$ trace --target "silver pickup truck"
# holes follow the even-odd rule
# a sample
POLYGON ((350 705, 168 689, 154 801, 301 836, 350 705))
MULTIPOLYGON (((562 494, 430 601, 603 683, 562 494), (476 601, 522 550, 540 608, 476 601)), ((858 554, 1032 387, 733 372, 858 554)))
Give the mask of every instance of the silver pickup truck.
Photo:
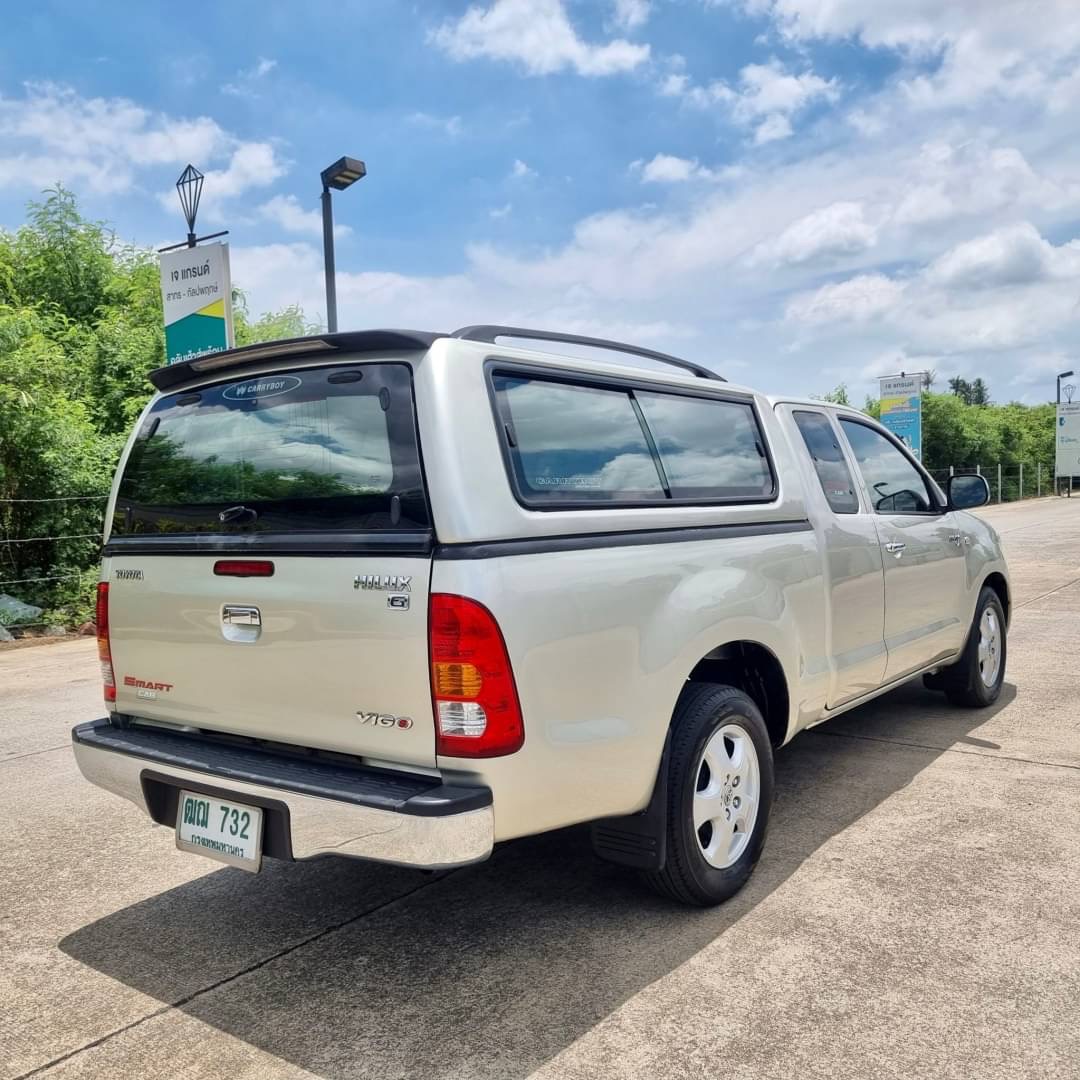
POLYGON ((895 438, 864 414, 820 401, 758 395, 688 361, 619 343, 505 327, 469 327, 448 335, 395 330, 342 333, 235 349, 163 368, 120 462, 109 505, 96 621, 107 717, 74 728, 74 755, 88 780, 129 800, 174 834, 178 847, 255 871, 263 860, 339 855, 432 869, 483 861, 497 842, 588 821, 597 855, 637 869, 652 886, 686 904, 711 905, 731 896, 748 877, 763 848, 773 786, 773 751, 798 733, 916 677, 960 706, 989 706, 1003 685, 1010 600, 1007 568, 994 529, 966 512, 989 495, 981 476, 955 476, 943 492, 895 438))

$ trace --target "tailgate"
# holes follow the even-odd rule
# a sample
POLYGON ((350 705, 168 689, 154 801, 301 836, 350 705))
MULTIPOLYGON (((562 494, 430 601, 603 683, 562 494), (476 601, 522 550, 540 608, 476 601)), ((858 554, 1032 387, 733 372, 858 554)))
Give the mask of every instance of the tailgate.
POLYGON ((272 556, 273 576, 241 578, 215 575, 216 555, 113 556, 106 565, 110 587, 110 636, 119 712, 146 718, 419 765, 435 765, 434 732, 428 671, 427 602, 430 573, 429 559, 382 556, 372 558, 272 556))
POLYGON ((103 570, 109 586, 109 630, 119 713, 394 762, 435 766, 434 731, 428 671, 427 626, 431 531, 419 457, 410 368, 405 363, 367 361, 278 370, 179 391, 156 399, 133 437, 123 463, 103 570))

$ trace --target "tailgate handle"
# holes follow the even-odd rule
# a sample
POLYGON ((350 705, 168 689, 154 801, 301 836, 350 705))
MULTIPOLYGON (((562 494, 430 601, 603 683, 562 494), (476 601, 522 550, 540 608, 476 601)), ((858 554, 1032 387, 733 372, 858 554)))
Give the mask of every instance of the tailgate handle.
POLYGON ((261 627, 261 613, 257 607, 245 605, 224 605, 222 612, 222 624, 237 626, 248 626, 261 627))

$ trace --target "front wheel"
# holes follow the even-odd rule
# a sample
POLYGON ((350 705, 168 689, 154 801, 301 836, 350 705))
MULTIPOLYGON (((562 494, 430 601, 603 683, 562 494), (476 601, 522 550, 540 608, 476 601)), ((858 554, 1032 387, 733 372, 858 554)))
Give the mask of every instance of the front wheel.
POLYGON ((771 745, 762 714, 751 698, 735 687, 691 683, 683 692, 674 714, 668 766, 667 855, 664 870, 643 874, 649 885, 663 895, 693 906, 712 906, 732 897, 748 879, 764 845, 773 791, 773 762, 771 745))
POLYGON ((981 592, 967 643, 959 661, 939 673, 939 679, 949 701, 954 705, 978 708, 987 707, 997 700, 1003 686, 1007 653, 1006 622, 1002 604, 997 592, 985 586, 981 592))

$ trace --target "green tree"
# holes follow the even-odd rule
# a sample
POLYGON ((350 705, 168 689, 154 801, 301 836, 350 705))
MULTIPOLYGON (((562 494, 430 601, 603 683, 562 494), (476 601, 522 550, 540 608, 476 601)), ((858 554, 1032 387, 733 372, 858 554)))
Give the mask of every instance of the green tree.
POLYGON ((302 309, 297 305, 291 305, 276 313, 266 313, 253 321, 250 316, 246 297, 241 289, 233 288, 234 329, 237 347, 261 342, 301 337, 319 333, 323 328, 320 323, 308 321, 302 309))
MULTIPOLYGON (((118 458, 130 427, 153 391, 146 374, 164 363, 164 334, 157 259, 154 253, 120 244, 109 228, 81 217, 74 195, 59 186, 29 206, 27 223, 12 234, 0 230, 0 591, 46 608, 46 618, 75 623, 90 616, 104 505, 118 458)), ((304 334, 316 330, 296 307, 251 319, 242 297, 237 316, 238 344, 304 334)))
POLYGON ((948 384, 950 390, 952 394, 959 398, 967 404, 971 404, 971 386, 966 380, 958 376, 949 379, 948 384))
POLYGON ((990 397, 989 390, 981 377, 977 377, 970 385, 970 397, 969 404, 976 405, 986 405, 990 404, 990 397))
POLYGON ((826 393, 819 395, 813 395, 817 400, 846 406, 850 405, 847 383, 840 383, 832 390, 826 393))

